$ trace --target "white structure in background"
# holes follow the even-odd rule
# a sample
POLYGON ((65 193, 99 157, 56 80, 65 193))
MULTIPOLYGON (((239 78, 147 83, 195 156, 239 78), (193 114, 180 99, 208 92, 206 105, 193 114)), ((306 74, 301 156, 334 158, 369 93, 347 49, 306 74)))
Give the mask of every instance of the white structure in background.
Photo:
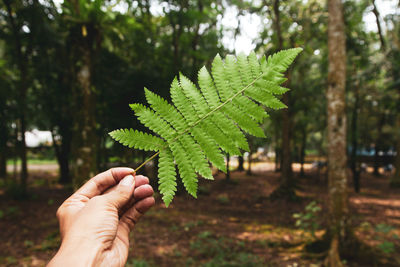
POLYGON ((37 147, 43 144, 50 145, 52 145, 52 139, 51 132, 49 131, 42 131, 35 129, 34 130, 25 132, 26 143, 27 147, 37 147))

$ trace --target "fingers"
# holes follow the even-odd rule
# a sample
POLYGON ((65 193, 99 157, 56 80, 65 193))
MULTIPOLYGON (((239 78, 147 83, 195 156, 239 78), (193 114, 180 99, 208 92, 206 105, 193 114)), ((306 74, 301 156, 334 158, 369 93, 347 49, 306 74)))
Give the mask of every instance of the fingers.
POLYGON ((152 187, 148 184, 145 184, 135 188, 134 193, 134 197, 136 201, 140 201, 142 199, 152 196, 154 192, 152 187))
MULTIPOLYGON (((120 218, 129 208, 131 208, 133 204, 145 198, 150 197, 152 196, 154 192, 152 187, 148 184, 143 184, 139 186, 137 184, 134 189, 133 198, 130 199, 126 205, 119 210, 119 214, 120 218)), ((115 190, 115 186, 114 188, 111 190, 115 190)), ((145 181, 143 178, 142 181, 145 181)), ((141 176, 145 178, 147 177, 141 176)), ((136 179, 138 178, 136 177, 135 177, 136 179)))
POLYGON ((121 218, 118 225, 116 237, 115 241, 120 243, 122 246, 129 247, 129 234, 142 215, 153 206, 154 206, 155 202, 154 197, 150 196, 152 197, 147 197, 137 202, 134 206, 127 210, 121 218))
MULTIPOLYGON (((146 177, 142 175, 136 175, 135 178, 135 191, 139 187, 146 184, 149 184, 149 179, 146 177)), ((116 190, 116 187, 114 186, 112 187, 107 189, 103 194, 106 194, 115 190, 116 190)))
POLYGON ((124 236, 128 236, 130 231, 132 230, 142 215, 152 207, 154 206, 155 202, 155 201, 154 197, 150 196, 139 201, 132 207, 125 212, 122 216, 119 223, 118 231, 124 236))
POLYGON ((86 197, 90 199, 96 196, 102 194, 106 190, 111 187, 119 183, 119 181, 129 174, 134 174, 134 170, 130 168, 119 167, 117 168, 113 168, 106 171, 97 175, 84 184, 80 189, 73 194, 73 196, 80 195, 86 197))
POLYGON ((101 196, 106 202, 107 203, 115 207, 118 211, 129 202, 133 194, 135 187, 135 178, 131 175, 127 175, 126 177, 122 179, 116 187, 116 189, 111 192, 108 193, 101 196))

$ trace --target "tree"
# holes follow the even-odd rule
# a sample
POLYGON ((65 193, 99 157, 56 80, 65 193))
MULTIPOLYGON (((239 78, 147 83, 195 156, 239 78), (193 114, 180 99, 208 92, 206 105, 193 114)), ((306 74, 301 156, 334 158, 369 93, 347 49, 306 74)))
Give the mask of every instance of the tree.
POLYGON ((67 49, 70 55, 73 84, 72 88, 73 102, 73 115, 71 161, 72 174, 74 187, 79 187, 86 180, 95 174, 98 169, 97 160, 99 143, 99 139, 97 134, 96 107, 96 92, 93 81, 93 70, 96 64, 96 56, 102 44, 104 29, 105 25, 111 25, 110 17, 108 12, 101 9, 104 5, 104 0, 97 0, 89 3, 82 0, 76 0, 63 3, 63 18, 68 36, 67 39, 67 49))
POLYGON ((328 0, 328 10, 329 14, 328 35, 329 64, 328 77, 327 103, 328 159, 329 204, 329 212, 330 222, 329 233, 331 242, 326 263, 329 266, 342 266, 339 253, 340 244, 346 240, 348 219, 348 209, 347 182, 346 167, 347 163, 346 156, 346 121, 345 98, 346 70, 346 59, 345 30, 343 14, 343 9, 341 0, 328 0))
MULTIPOLYGON (((367 81, 379 80, 379 72, 375 64, 368 64, 371 59, 370 43, 373 35, 366 32, 363 18, 360 14, 364 13, 367 6, 365 3, 351 2, 347 2, 344 7, 346 31, 346 42, 347 52, 346 50, 348 78, 346 79, 347 97, 348 117, 350 118, 348 135, 349 139, 349 162, 352 173, 354 190, 358 193, 360 189, 361 166, 356 157, 360 147, 360 129, 359 131, 360 111, 364 103, 364 99, 367 91, 376 91, 376 88, 368 88, 367 81)), ((382 112, 376 112, 379 117, 381 117, 382 112)), ((374 112, 371 112, 368 117, 374 116, 374 112)), ((382 124, 377 130, 381 132, 382 124)), ((375 96, 373 100, 380 101, 375 96)), ((382 134, 377 134, 378 139, 382 134)), ((374 132, 370 130, 369 132, 374 132)))
POLYGON ((42 9, 40 28, 41 35, 38 39, 37 52, 33 58, 34 64, 33 72, 40 85, 35 90, 36 115, 33 121, 36 127, 45 130, 49 130, 52 136, 54 152, 59 166, 59 183, 64 184, 70 184, 72 180, 69 166, 71 153, 72 125, 71 114, 73 109, 73 105, 71 89, 73 86, 72 80, 71 65, 64 36, 63 22, 62 17, 54 6, 50 6, 42 9), (52 20, 45 14, 51 14, 52 20))
POLYGON ((237 171, 244 171, 244 159, 242 155, 241 155, 239 156, 238 157, 238 166, 237 171))
MULTIPOLYGON (((10 106, 10 92, 12 87, 11 83, 8 78, 12 73, 4 67, 5 61, 0 60, 0 122, 1 120, 0 127, 0 178, 5 178, 7 173, 7 159, 10 158, 10 153, 7 142, 9 142, 11 133, 10 132, 11 113, 10 106)), ((0 45, 0 53, 4 51, 0 45)))
POLYGON ((395 168, 395 172, 391 179, 391 185, 394 187, 400 187, 400 103, 400 42, 399 38, 400 34, 400 28, 399 23, 400 19, 400 15, 398 13, 390 16, 386 19, 387 23, 392 26, 390 31, 389 29, 387 35, 390 41, 388 43, 389 45, 388 50, 389 50, 387 59, 388 58, 390 62, 390 73, 392 77, 392 81, 388 89, 397 92, 395 102, 396 103, 394 108, 396 112, 395 124, 394 131, 395 141, 396 155, 394 164, 395 168))
POLYGON ((13 2, 8 0, 3 0, 7 22, 8 33, 6 37, 10 45, 8 48, 10 52, 10 59, 18 71, 18 81, 16 86, 17 92, 16 99, 18 107, 18 119, 17 123, 18 127, 18 138, 19 156, 21 160, 21 168, 20 177, 21 191, 23 195, 26 195, 28 174, 27 163, 27 151, 26 147, 25 134, 27 127, 27 108, 28 104, 27 100, 28 96, 28 90, 30 86, 30 69, 29 69, 31 57, 34 48, 36 20, 37 18, 36 13, 39 3, 36 1, 31 2, 17 1, 13 2))
MULTIPOLYGON (((292 168, 291 141, 292 143, 292 119, 290 107, 290 92, 288 92, 283 95, 283 103, 289 108, 282 112, 282 151, 281 178, 282 180, 280 186, 277 190, 282 192, 286 196, 292 199, 295 197, 294 186, 295 182, 294 181, 292 168)), ((273 4, 274 20, 274 24, 276 33, 277 41, 277 47, 280 51, 284 48, 279 9, 280 8, 280 4, 279 0, 274 0, 273 4)), ((288 78, 290 81, 290 74, 288 78)))
POLYGON ((292 171, 292 155, 297 140, 304 144, 301 151, 305 151, 307 137, 304 133, 306 127, 312 124, 323 125, 324 116, 311 117, 315 114, 320 114, 324 101, 319 100, 324 96, 319 89, 321 85, 320 81, 325 75, 324 61, 314 54, 315 51, 319 52, 323 51, 325 37, 321 34, 325 31, 324 22, 324 9, 316 0, 305 3, 298 1, 283 2, 278 0, 269 2, 263 1, 264 5, 270 5, 270 9, 263 7, 258 8, 261 16, 266 16, 261 12, 267 11, 268 19, 260 38, 257 42, 257 46, 262 53, 267 53, 283 47, 301 47, 305 50, 295 63, 295 67, 289 69, 285 86, 293 89, 282 96, 283 101, 288 107, 281 116, 271 113, 272 126, 276 129, 271 133, 275 136, 276 162, 281 164, 282 177, 280 187, 273 193, 273 197, 283 196, 291 199, 295 198, 296 181, 292 171), (299 119, 307 113, 306 119, 299 119), (311 121, 306 123, 301 121, 311 121))

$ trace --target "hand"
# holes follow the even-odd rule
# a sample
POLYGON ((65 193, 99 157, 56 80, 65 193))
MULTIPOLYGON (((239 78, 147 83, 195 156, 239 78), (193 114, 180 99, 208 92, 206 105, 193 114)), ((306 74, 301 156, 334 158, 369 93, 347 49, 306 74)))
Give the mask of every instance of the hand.
POLYGON ((92 178, 60 206, 57 212, 57 216, 60 224, 60 230, 62 241, 61 247, 48 266, 124 266, 127 260, 129 249, 129 234, 143 214, 154 205, 153 190, 145 176, 134 176, 134 170, 129 168, 113 168, 92 178))

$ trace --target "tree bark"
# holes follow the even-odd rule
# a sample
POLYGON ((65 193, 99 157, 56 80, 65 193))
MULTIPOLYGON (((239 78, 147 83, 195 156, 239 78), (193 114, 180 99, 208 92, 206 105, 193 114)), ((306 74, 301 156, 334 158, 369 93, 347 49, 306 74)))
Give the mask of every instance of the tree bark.
POLYGON ((7 161, 6 154, 4 153, 0 153, 0 178, 5 178, 7 173, 7 161))
POLYGON ((360 170, 358 167, 357 161, 358 139, 357 141, 358 126, 357 122, 358 120, 359 98, 359 87, 358 82, 355 86, 355 90, 354 94, 355 98, 355 101, 352 114, 351 129, 352 136, 351 137, 352 148, 351 153, 351 167, 353 178, 353 183, 354 189, 356 193, 359 193, 360 189, 360 170))
POLYGON ((26 48, 25 53, 23 50, 18 28, 14 20, 11 4, 8 0, 3 0, 6 7, 12 33, 14 37, 15 46, 17 59, 17 65, 19 72, 20 77, 18 87, 18 96, 19 116, 18 120, 19 126, 19 153, 21 160, 20 185, 21 183, 22 194, 26 195, 28 174, 27 166, 26 143, 25 137, 26 125, 26 100, 28 87, 27 76, 28 75, 27 56, 31 51, 31 47, 26 48))
MULTIPOLYGON (((25 135, 26 129, 26 125, 25 114, 26 110, 24 107, 21 113, 22 113, 20 117, 20 132, 21 138, 20 143, 20 147, 21 169, 20 178, 22 193, 24 195, 26 195, 27 187, 28 172, 27 167, 27 153, 25 135)), ((21 98, 22 98, 20 101, 25 104, 26 102, 26 91, 21 94, 21 98)))
POLYGON ((246 173, 248 175, 252 175, 251 164, 252 166, 252 157, 253 151, 251 150, 249 151, 248 162, 248 167, 246 173))
MULTIPOLYGON (((200 23, 199 21, 195 28, 194 33, 194 35, 191 43, 192 51, 192 67, 191 76, 192 80, 195 80, 197 78, 198 66, 198 57, 196 54, 197 49, 200 38, 200 23)), ((198 1, 197 4, 198 10, 200 14, 203 14, 203 6, 202 1, 198 1)))
POLYGON ((395 168, 395 172, 391 179, 390 183, 392 187, 400 187, 400 115, 397 115, 396 130, 397 128, 397 139, 396 150, 397 154, 395 158, 394 166, 395 168))
POLYGON ((244 171, 244 160, 243 156, 239 156, 238 159, 238 169, 236 170, 240 171, 244 171))
MULTIPOLYGON (((400 107, 398 104, 397 107, 397 114, 395 131, 396 149, 396 154, 397 152, 394 162, 395 172, 393 176, 391 177, 390 182, 391 187, 400 187, 400 107)), ((394 80, 399 79, 398 70, 396 69, 396 65, 394 61, 392 61, 392 74, 394 78, 394 80)), ((400 43, 397 41, 395 45, 395 49, 400 50, 400 43)), ((397 86, 397 90, 398 98, 400 98, 400 86, 397 86)), ((398 3, 398 7, 400 8, 400 0, 398 3)))
POLYGON ((328 22, 328 49, 329 53, 327 103, 327 107, 328 163, 329 203, 329 209, 330 225, 328 231, 331 239, 330 248, 326 262, 328 266, 342 266, 339 253, 339 249, 343 244, 346 238, 348 219, 348 198, 347 194, 346 155, 346 121, 345 98, 346 64, 345 29, 343 14, 343 9, 341 0, 328 0, 328 11, 329 15, 328 22))
MULTIPOLYGON (((1 124, 0 122, 0 178, 5 178, 7 173, 7 143, 9 136, 7 127, 3 121, 1 124)), ((1 118, 3 119, 4 117, 1 113, 1 118)))
POLYGON ((229 182, 230 178, 230 156, 228 153, 226 156, 226 170, 227 168, 226 175, 226 180, 228 180, 229 182))
POLYGON ((281 150, 279 146, 278 147, 278 142, 279 142, 277 138, 275 148, 275 172, 280 172, 281 170, 281 152, 280 154, 281 150))
MULTIPOLYGON (((282 153, 281 176, 282 181, 277 191, 281 191, 277 194, 287 197, 291 198, 295 195, 294 188, 294 184, 292 168, 291 147, 291 125, 290 102, 290 92, 286 92, 283 96, 282 102, 289 108, 283 110, 282 115, 282 153)), ((273 6, 274 12, 274 24, 278 42, 278 49, 281 50, 284 48, 283 39, 280 20, 279 0, 274 0, 273 6)))
MULTIPOLYGON (((96 51, 101 47, 101 40, 99 30, 101 26, 88 22, 83 23, 77 23, 72 26, 69 31, 71 44, 73 67, 75 82, 73 93, 73 97, 75 104, 74 110, 75 110, 72 133, 71 154, 71 171, 74 189, 79 187, 98 172, 97 159, 97 150, 99 146, 96 130, 96 97, 94 87, 92 80, 93 67, 96 51)), ((72 11, 79 15, 81 13, 77 0, 73 1, 75 9, 72 11)))
POLYGON ((380 22, 380 15, 378 10, 376 6, 375 0, 372 0, 373 9, 372 12, 374 13, 376 20, 377 27, 378 29, 378 33, 380 40, 381 46, 381 50, 384 52, 386 48, 386 45, 385 40, 383 36, 382 28, 380 22))
POLYGON ((381 114, 380 114, 378 123, 377 128, 378 133, 377 136, 375 143, 374 163, 374 167, 373 174, 376 176, 380 176, 379 169, 380 165, 379 154, 379 150, 381 149, 382 135, 382 129, 385 123, 385 114, 383 113, 381 114))
POLYGON ((70 174, 70 169, 69 164, 70 156, 71 138, 70 134, 66 133, 62 130, 60 128, 60 134, 62 134, 60 142, 60 144, 57 144, 57 140, 55 140, 55 136, 54 131, 50 131, 52 132, 52 137, 53 145, 58 163, 59 167, 59 183, 62 184, 69 184, 72 182, 72 178, 70 174))
MULTIPOLYGON (((282 176, 282 182, 281 187, 285 188, 288 193, 292 193, 294 186, 292 167, 291 144, 292 135, 291 132, 291 120, 290 111, 286 108, 282 113, 282 164, 281 168, 282 176)), ((288 92, 283 97, 283 103, 289 107, 290 97, 288 92)))
POLYGON ((97 140, 96 131, 95 108, 95 94, 92 87, 91 78, 92 74, 91 67, 92 60, 91 55, 91 44, 84 45, 78 42, 77 47, 79 51, 80 60, 76 62, 78 66, 77 73, 77 85, 75 91, 75 99, 76 103, 79 103, 79 107, 76 111, 73 130, 72 147, 72 164, 73 184, 75 188, 80 187, 83 183, 97 172, 97 162, 96 158, 97 154, 97 140))
POLYGON ((300 171, 300 177, 304 177, 305 175, 304 167, 305 159, 306 142, 307 140, 307 133, 305 128, 303 128, 302 137, 302 139, 300 151, 300 162, 301 166, 300 171))
POLYGON ((249 145, 248 163, 248 168, 247 166, 246 174, 250 176, 251 174, 252 176, 252 155, 255 151, 256 147, 255 149, 254 141, 253 137, 249 137, 248 141, 249 145))

